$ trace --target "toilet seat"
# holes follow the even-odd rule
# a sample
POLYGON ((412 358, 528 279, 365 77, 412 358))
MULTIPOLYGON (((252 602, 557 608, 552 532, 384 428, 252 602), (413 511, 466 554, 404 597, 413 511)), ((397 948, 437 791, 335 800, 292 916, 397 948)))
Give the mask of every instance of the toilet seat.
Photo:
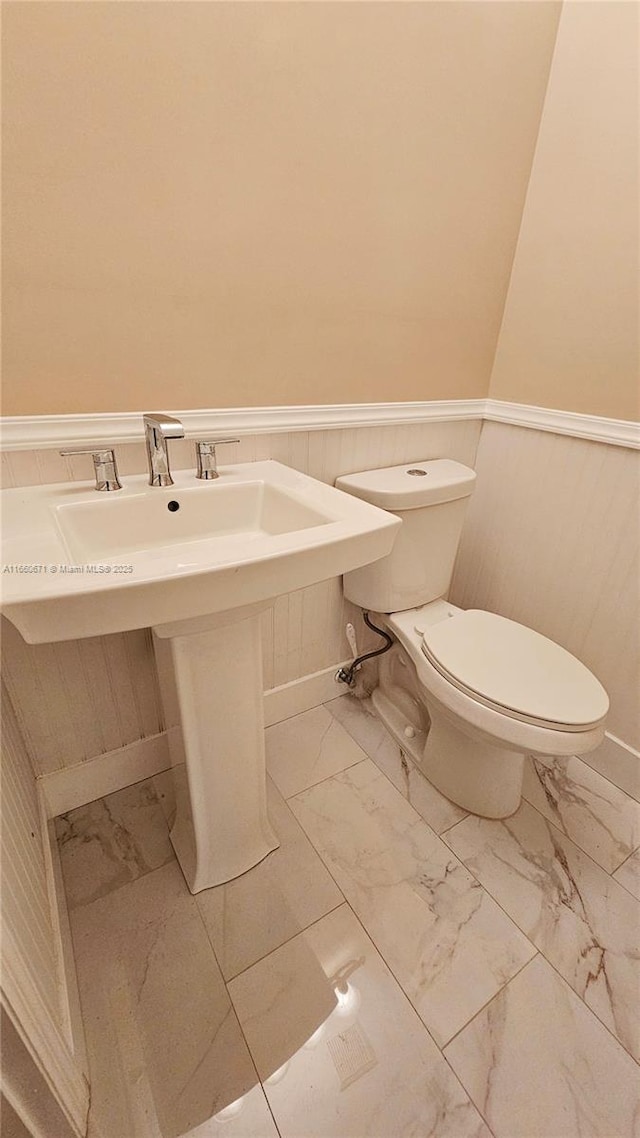
POLYGON ((584 665, 563 648, 531 629, 493 613, 477 610, 460 611, 426 627, 415 626, 415 630, 422 637, 421 650, 433 667, 452 684, 473 699, 511 718, 546 728, 571 732, 584 731, 598 726, 607 714, 609 703, 605 689, 584 665))

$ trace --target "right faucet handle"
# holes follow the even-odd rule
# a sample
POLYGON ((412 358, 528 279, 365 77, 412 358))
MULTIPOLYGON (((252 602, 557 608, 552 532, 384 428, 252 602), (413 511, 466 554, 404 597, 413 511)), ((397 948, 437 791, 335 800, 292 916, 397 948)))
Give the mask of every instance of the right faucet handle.
POLYGON ((199 479, 211 480, 219 477, 217 469, 216 451, 215 449, 217 445, 237 443, 241 440, 234 438, 216 438, 212 439, 197 440, 195 443, 197 468, 195 476, 199 479))

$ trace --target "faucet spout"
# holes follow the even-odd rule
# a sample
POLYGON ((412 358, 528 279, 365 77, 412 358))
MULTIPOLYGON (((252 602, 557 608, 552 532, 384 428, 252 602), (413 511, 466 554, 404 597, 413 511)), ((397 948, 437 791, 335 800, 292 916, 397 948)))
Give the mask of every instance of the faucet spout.
POLYGON ((149 469, 149 486, 173 486, 173 480, 170 472, 167 440, 172 439, 184 438, 185 432, 182 423, 177 419, 163 412, 144 413, 143 419, 145 434, 145 440, 149 469))

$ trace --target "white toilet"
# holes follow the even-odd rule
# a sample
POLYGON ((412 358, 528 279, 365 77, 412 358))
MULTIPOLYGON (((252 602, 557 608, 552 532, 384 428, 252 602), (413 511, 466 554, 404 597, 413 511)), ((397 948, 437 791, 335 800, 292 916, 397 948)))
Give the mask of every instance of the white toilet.
POLYGON ((581 755, 595 748, 602 740, 609 701, 603 686, 580 661, 549 639, 524 626, 493 613, 460 609, 446 601, 467 503, 475 482, 475 472, 455 461, 440 459, 339 477, 335 486, 400 516, 404 522, 390 556, 344 575, 344 595, 365 610, 379 614, 396 641, 390 652, 380 658, 379 685, 371 696, 379 716, 426 776, 448 798, 470 812, 493 818, 505 818, 518 808, 521 797, 525 753, 544 756, 581 755))

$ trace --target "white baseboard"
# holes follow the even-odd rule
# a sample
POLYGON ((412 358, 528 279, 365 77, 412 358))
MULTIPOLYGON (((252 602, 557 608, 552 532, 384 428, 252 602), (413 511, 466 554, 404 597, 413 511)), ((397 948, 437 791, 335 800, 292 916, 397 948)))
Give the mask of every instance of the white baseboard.
POLYGON ((335 675, 338 669, 343 666, 343 662, 338 662, 330 667, 297 679, 267 691, 264 697, 264 708, 265 726, 268 727, 344 694, 349 690, 347 684, 336 682, 335 675))
POLYGON ((583 761, 601 774, 608 780, 635 799, 640 802, 640 753, 628 744, 607 732, 603 741, 594 751, 582 756, 583 761))
MULTIPOLYGON (((37 780, 48 818, 52 818, 166 770, 170 765, 167 733, 163 732, 135 742, 116 750, 42 776, 37 780)), ((338 662, 330 667, 269 690, 264 695, 265 727, 274 724, 345 693, 348 687, 335 681, 335 673, 342 664, 338 662)))
MULTIPOLYGON (((63 918, 68 919, 66 904, 60 905, 60 889, 61 881, 58 853, 52 838, 53 823, 50 818, 45 797, 41 787, 36 780, 36 788, 39 808, 46 888, 56 963, 59 1024, 72 1051, 75 1049, 69 988, 67 981, 67 959, 63 937, 63 918)), ((87 1074, 86 1067, 82 1073, 87 1074)))
POLYGON ((44 851, 49 887, 49 900, 53 911, 52 920, 58 953, 61 983, 61 996, 63 1003, 64 1025, 68 1041, 78 1068, 89 1082, 89 1070, 76 967, 72 941, 70 922, 59 847, 56 839, 55 824, 52 818, 46 818, 47 809, 43 792, 39 790, 39 798, 41 813, 44 819, 43 832, 44 851))
POLYGON ((49 817, 53 817, 88 803, 165 770, 170 764, 167 736, 164 732, 137 741, 127 746, 60 770, 44 775, 38 780, 49 817))

